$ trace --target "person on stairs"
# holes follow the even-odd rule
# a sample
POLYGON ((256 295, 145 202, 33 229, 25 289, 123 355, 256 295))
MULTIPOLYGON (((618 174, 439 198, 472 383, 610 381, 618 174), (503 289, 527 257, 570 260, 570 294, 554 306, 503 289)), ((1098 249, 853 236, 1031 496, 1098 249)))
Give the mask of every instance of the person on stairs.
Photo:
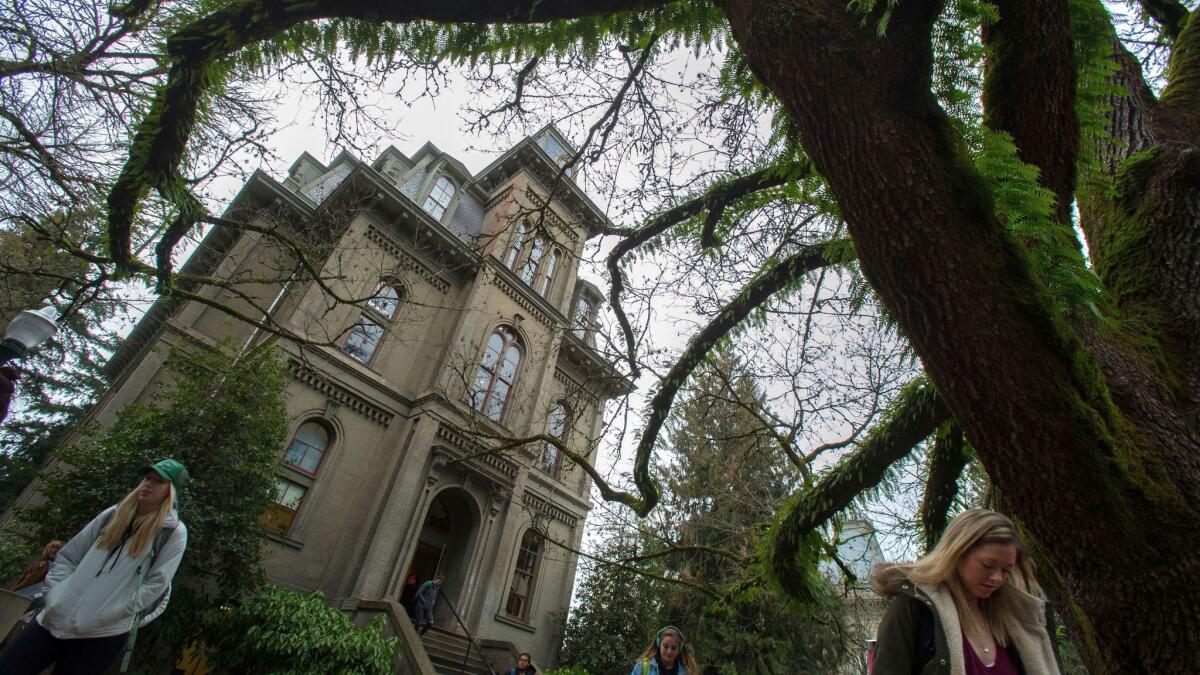
POLYGON ((432 626, 434 609, 440 593, 440 589, 444 583, 444 576, 437 572, 431 580, 427 581, 418 588, 413 603, 413 621, 420 635, 424 635, 432 626))

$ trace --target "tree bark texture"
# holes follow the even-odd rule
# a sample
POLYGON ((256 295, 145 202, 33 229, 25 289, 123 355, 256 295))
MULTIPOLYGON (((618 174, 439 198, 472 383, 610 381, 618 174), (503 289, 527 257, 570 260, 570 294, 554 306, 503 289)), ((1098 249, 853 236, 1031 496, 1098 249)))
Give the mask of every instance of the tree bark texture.
MULTIPOLYGON (((1022 252, 997 219, 988 187, 976 172, 930 91, 930 26, 941 6, 929 0, 906 0, 895 7, 885 37, 877 38, 872 21, 848 13, 843 2, 832 0, 727 0, 721 4, 756 76, 777 95, 796 124, 807 152, 838 198, 866 277, 896 316, 988 472, 1050 565, 1044 573, 1060 579, 1071 600, 1067 608, 1092 673, 1200 672, 1200 612, 1192 595, 1200 564, 1193 550, 1200 534, 1197 422, 1180 415, 1193 398, 1163 379, 1183 375, 1196 361, 1195 343, 1177 346, 1184 357, 1148 365, 1123 330, 1078 326, 1053 312, 1046 292, 1032 276, 1022 252), (1158 429, 1146 409, 1172 413, 1158 429)), ((1169 167, 1156 168, 1141 199, 1155 201, 1145 216, 1167 222, 1156 257, 1179 270, 1163 283, 1196 296, 1196 214, 1186 179, 1195 147, 1174 154, 1169 167)), ((1025 142, 1021 156, 1061 170, 1061 158, 1025 142)), ((1018 140, 1028 123, 1014 122, 1018 140)), ((1073 146, 1062 153, 1074 162, 1073 146)), ((1072 66, 1046 62, 1048 69, 1072 66)))

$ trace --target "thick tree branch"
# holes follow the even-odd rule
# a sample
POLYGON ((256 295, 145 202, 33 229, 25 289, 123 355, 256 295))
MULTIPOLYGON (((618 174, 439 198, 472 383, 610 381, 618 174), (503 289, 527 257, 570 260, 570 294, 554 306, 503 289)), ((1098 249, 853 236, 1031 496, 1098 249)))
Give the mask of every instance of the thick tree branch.
POLYGON ((1163 33, 1173 40, 1177 40, 1188 20, 1188 8, 1178 0, 1140 0, 1140 4, 1148 15, 1160 24, 1163 33))
POLYGON ((947 514, 957 493, 958 480, 968 461, 965 442, 961 429, 951 420, 939 428, 929 453, 926 485, 920 509, 920 515, 926 551, 931 551, 940 539, 947 523, 947 514))
POLYGON ((983 98, 985 124, 995 130, 1008 132, 1013 137, 1021 160, 1039 168, 1039 182, 1056 195, 1057 221, 1064 228, 1071 228, 1071 207, 1075 191, 1079 125, 1076 112, 1076 71, 1068 0, 1046 0, 1039 2, 1026 2, 1022 0, 998 0, 1000 19, 993 24, 985 24, 982 32, 986 53, 983 98))
POLYGON ((932 384, 922 378, 911 383, 899 394, 883 420, 869 432, 854 452, 813 486, 803 492, 786 506, 783 518, 773 534, 771 561, 774 577, 791 597, 804 598, 810 594, 804 581, 808 575, 801 560, 810 560, 816 530, 849 504, 862 492, 878 484, 890 466, 911 452, 912 448, 948 419, 949 413, 932 384))

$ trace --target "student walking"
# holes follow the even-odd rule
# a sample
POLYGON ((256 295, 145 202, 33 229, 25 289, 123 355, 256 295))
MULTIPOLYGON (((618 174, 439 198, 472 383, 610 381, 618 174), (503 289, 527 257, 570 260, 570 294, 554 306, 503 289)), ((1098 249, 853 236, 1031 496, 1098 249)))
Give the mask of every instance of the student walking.
POLYGON ((56 539, 49 542, 44 548, 37 561, 26 568, 18 579, 8 589, 15 592, 24 591, 29 595, 39 593, 43 582, 58 553, 64 544, 62 541, 56 539))
POLYGON ((415 594, 413 606, 413 620, 420 635, 424 635, 433 625, 433 613, 440 593, 440 589, 444 582, 444 576, 440 573, 436 573, 433 578, 420 586, 415 594))
POLYGON ((873 675, 1059 675, 1045 621, 1045 605, 1035 578, 1032 562, 1010 519, 992 511, 977 509, 963 512, 951 522, 933 551, 915 563, 880 566, 871 577, 874 590, 892 599, 878 629, 873 675))
POLYGON ((634 665, 631 675, 686 675, 690 673, 698 675, 698 670, 687 646, 682 631, 674 626, 666 626, 658 631, 653 642, 647 647, 640 660, 634 665))
POLYGON ((146 468, 139 485, 118 504, 104 510, 60 550, 45 579, 45 608, 0 654, 0 673, 7 675, 35 675, 55 663, 54 675, 95 675, 105 671, 118 659, 132 630, 144 611, 152 607, 168 587, 186 548, 187 531, 174 508, 177 492, 187 478, 186 468, 176 460, 168 459, 146 468))

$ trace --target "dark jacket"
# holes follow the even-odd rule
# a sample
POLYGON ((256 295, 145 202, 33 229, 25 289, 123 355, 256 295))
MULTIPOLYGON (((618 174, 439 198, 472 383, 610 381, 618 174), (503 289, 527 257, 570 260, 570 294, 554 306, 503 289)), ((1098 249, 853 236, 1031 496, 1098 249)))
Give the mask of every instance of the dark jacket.
MULTIPOLYGON (((936 603, 927 591, 906 580, 901 580, 893 590, 889 606, 879 625, 875 650, 873 675, 952 675, 951 647, 937 605, 946 603, 936 603)), ((1040 667, 1034 671, 1027 670, 1017 649, 1016 640, 1011 640, 1007 650, 1021 675, 1045 675, 1058 672, 1052 661, 1047 667, 1040 667)), ((958 643, 954 652, 961 650, 961 632, 957 632, 955 638, 958 643)))

